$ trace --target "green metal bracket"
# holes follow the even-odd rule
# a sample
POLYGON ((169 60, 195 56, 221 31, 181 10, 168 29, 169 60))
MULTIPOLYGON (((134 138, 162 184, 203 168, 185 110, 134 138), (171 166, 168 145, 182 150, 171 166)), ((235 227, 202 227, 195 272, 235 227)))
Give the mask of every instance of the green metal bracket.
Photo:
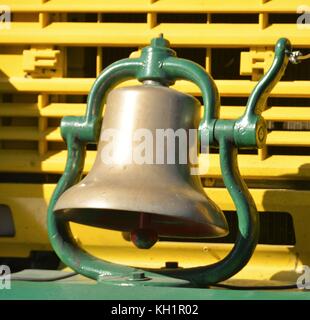
POLYGON ((234 138, 235 144, 239 147, 243 147, 256 146, 260 148, 265 142, 267 135, 265 122, 261 115, 265 107, 265 104, 270 93, 273 88, 283 75, 287 66, 291 52, 291 46, 289 40, 281 37, 278 41, 275 47, 275 54, 272 66, 270 68, 254 89, 248 100, 247 107, 243 116, 236 121, 234 129, 234 138))
POLYGON ((115 284, 174 286, 194 285, 203 286, 222 281, 230 277, 242 269, 249 260, 256 246, 258 237, 258 214, 253 200, 245 184, 240 175, 237 162, 237 154, 238 148, 259 148, 265 143, 267 132, 265 123, 261 115, 267 98, 270 92, 282 75, 287 65, 291 49, 289 40, 282 38, 276 44, 274 61, 270 69, 258 83, 248 100, 247 108, 243 116, 236 120, 218 120, 220 101, 218 91, 213 79, 202 67, 189 60, 177 58, 175 52, 169 48, 169 42, 161 36, 152 40, 151 45, 143 49, 140 59, 124 59, 114 63, 104 70, 95 81, 88 97, 86 113, 84 117, 64 117, 61 123, 61 129, 62 135, 68 146, 68 157, 64 173, 56 187, 48 209, 48 229, 50 241, 56 253, 64 263, 79 273, 90 278, 115 284), (97 143, 101 122, 102 107, 108 92, 119 83, 132 78, 136 78, 140 81, 153 80, 169 86, 179 79, 189 80, 197 85, 201 89, 204 105, 204 115, 199 127, 201 145, 219 146, 221 168, 224 182, 233 200, 237 210, 239 231, 237 240, 232 250, 223 260, 211 265, 185 269, 144 269, 145 281, 137 281, 139 277, 131 276, 138 271, 131 267, 111 263, 94 257, 78 246, 73 237, 68 223, 60 220, 54 215, 53 210, 55 204, 62 193, 80 180, 84 164, 87 143, 97 143))

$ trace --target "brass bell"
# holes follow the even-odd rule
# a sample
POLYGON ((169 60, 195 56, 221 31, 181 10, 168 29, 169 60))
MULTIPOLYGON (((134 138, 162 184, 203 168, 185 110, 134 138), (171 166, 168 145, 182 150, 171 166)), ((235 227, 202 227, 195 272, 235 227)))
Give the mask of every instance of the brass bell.
POLYGON ((61 122, 61 133, 67 145, 68 155, 65 170, 55 189, 49 205, 47 218, 49 239, 55 252, 66 265, 86 277, 106 283, 129 286, 136 285, 185 286, 205 286, 226 280, 241 270, 251 258, 257 244, 259 232, 259 222, 256 206, 239 172, 237 155, 239 148, 257 149, 265 144, 267 132, 265 121, 261 114, 269 93, 283 74, 289 60, 291 45, 287 38, 280 38, 275 47, 275 56, 271 68, 261 79, 250 95, 244 114, 236 120, 219 119, 220 100, 215 81, 202 67, 189 60, 177 58, 176 52, 169 47, 169 42, 162 35, 152 40, 150 45, 142 49, 140 57, 119 60, 107 67, 96 79, 88 96, 85 116, 65 116, 61 122), (201 151, 208 144, 219 149, 219 157, 223 181, 236 208, 238 219, 238 233, 235 244, 229 254, 223 259, 211 265, 186 268, 163 268, 157 269, 143 268, 146 276, 142 285, 141 278, 135 279, 136 268, 109 262, 92 255, 82 248, 73 236, 69 221, 131 233, 131 239, 138 248, 150 248, 159 239, 169 238, 183 241, 194 238, 203 239, 227 235, 228 227, 223 213, 205 194, 196 171, 191 169, 198 162, 192 161, 192 155, 198 153, 197 142, 201 144, 201 151), (168 88, 180 79, 190 81, 199 87, 202 96, 204 109, 203 117, 200 122, 200 104, 195 98, 168 88), (87 144, 99 142, 95 163, 86 178, 78 183, 84 164, 87 144), (159 144, 157 131, 171 131, 180 134, 172 145, 168 138, 159 144), (143 85, 111 90, 115 86, 129 79, 137 79, 143 85), (99 138, 102 109, 104 100, 107 100, 101 134, 99 138), (199 133, 194 140, 190 133, 199 126, 199 133), (118 133, 115 139, 111 132, 118 133), (143 132, 145 136, 137 134, 143 132))
POLYGON ((176 133, 180 128, 186 133, 197 128, 200 120, 200 104, 198 100, 191 96, 166 87, 149 80, 142 85, 115 89, 109 92, 101 133, 96 160, 88 175, 79 183, 68 189, 59 199, 54 209, 56 214, 66 220, 97 227, 127 232, 131 232, 131 239, 138 248, 149 248, 155 244, 158 238, 207 238, 223 236, 227 234, 228 228, 224 215, 217 205, 205 195, 199 176, 192 175, 189 155, 194 150, 198 140, 188 143, 186 150, 186 161, 179 161, 183 145, 176 140, 173 154, 176 164, 166 163, 170 152, 171 157, 171 149, 158 150, 158 141, 151 143, 151 150, 145 151, 152 154, 149 163, 137 163, 132 158, 132 150, 136 143, 131 139, 137 133, 146 131, 156 138, 158 130, 172 130, 176 133), (114 132, 118 134, 113 143, 113 157, 107 161, 109 147, 108 132, 114 132))

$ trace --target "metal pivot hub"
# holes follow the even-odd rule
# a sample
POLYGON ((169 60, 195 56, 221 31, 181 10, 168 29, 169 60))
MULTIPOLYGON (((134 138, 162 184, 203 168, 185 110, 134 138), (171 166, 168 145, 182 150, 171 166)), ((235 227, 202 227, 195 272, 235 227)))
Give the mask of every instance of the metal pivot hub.
MULTIPOLYGON (((89 94, 86 113, 84 117, 63 117, 61 124, 62 135, 68 146, 68 156, 65 171, 54 192, 48 211, 48 226, 49 238, 56 253, 65 264, 85 276, 96 280, 113 279, 119 284, 123 281, 143 285, 154 281, 154 285, 175 285, 179 280, 183 285, 189 282, 193 285, 203 286, 222 281, 230 277, 242 269, 251 257, 257 243, 258 235, 258 214, 253 200, 244 182, 240 176, 237 161, 238 148, 259 148, 264 145, 267 133, 266 126, 262 113, 269 93, 284 73, 291 54, 290 42, 284 38, 279 39, 275 47, 275 54, 272 66, 257 84, 249 98, 244 114, 238 120, 223 120, 219 119, 220 100, 217 88, 213 79, 202 67, 188 60, 177 58, 175 52, 169 48, 169 42, 161 36, 152 40, 151 45, 142 49, 141 57, 133 59, 125 59, 115 62, 104 70, 96 80, 89 94), (137 278, 134 268, 110 263, 99 259, 84 251, 76 242, 73 237, 68 222, 54 212, 55 206, 59 206, 58 200, 66 190, 77 184, 80 180, 84 164, 87 143, 97 143, 100 134, 102 108, 108 92, 119 83, 132 78, 137 78, 141 82, 155 82, 167 86, 180 79, 191 81, 200 88, 203 100, 204 114, 199 125, 199 134, 200 144, 219 148, 220 162, 224 182, 236 207, 238 218, 238 236, 232 251, 222 260, 211 265, 184 269, 180 268, 144 269, 144 282, 137 278), (159 274, 162 280, 158 282, 159 274)), ((132 232, 135 244, 139 247, 149 247, 156 240, 157 234, 147 228, 147 222, 143 214, 139 215, 141 226, 132 232)))

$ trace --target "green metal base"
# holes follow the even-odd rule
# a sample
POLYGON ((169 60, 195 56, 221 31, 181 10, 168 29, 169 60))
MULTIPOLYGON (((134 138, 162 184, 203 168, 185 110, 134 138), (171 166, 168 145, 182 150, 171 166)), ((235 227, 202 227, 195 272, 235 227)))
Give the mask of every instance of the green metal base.
MULTIPOLYGON (((98 282, 79 275, 65 279, 54 281, 21 281, 12 280, 10 289, 0 289, 0 300, 78 300, 310 300, 310 291, 292 290, 270 290, 266 291, 258 290, 239 290, 199 288, 172 287, 150 286, 145 286, 141 284, 134 286, 128 284, 124 286, 114 285, 110 283, 102 282, 98 282)), ((57 271, 42 271, 41 274, 36 271, 36 279, 40 279, 57 275, 57 271)))

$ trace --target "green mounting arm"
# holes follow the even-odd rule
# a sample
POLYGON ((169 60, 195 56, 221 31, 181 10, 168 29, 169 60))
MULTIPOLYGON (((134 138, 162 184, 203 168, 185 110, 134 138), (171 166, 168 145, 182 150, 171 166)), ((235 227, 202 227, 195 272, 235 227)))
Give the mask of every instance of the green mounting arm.
MULTIPOLYGON (((249 192, 239 173, 237 162, 237 147, 248 147, 257 148, 265 141, 266 129, 265 124, 260 115, 268 94, 279 79, 284 71, 287 61, 286 54, 290 49, 289 42, 285 39, 280 39, 276 46, 274 62, 270 70, 257 85, 250 97, 244 116, 237 120, 218 120, 219 104, 219 95, 213 79, 199 65, 187 60, 176 58, 174 51, 168 48, 168 42, 161 37, 152 40, 151 46, 144 48, 141 57, 137 59, 125 59, 113 64, 102 72, 95 82, 89 94, 86 113, 85 117, 66 117, 62 120, 61 127, 62 135, 68 146, 68 157, 64 173, 55 190, 48 209, 48 230, 51 243, 55 251, 64 263, 76 271, 88 277, 99 280, 102 275, 119 276, 127 276, 135 270, 131 267, 114 264, 99 259, 91 255, 78 246, 73 237, 68 223, 58 219, 53 212, 54 206, 61 194, 71 186, 79 181, 84 165, 85 153, 85 144, 90 143, 96 143, 101 123, 101 115, 103 102, 109 90, 119 83, 131 78, 136 78, 141 81, 148 80, 158 81, 165 85, 169 85, 178 79, 186 79, 193 82, 201 89, 205 108, 204 116, 200 126, 200 138, 202 143, 210 143, 213 147, 219 143, 221 168, 225 184, 235 204, 237 210, 239 233, 237 241, 231 252, 222 260, 212 265, 186 269, 171 270, 148 269, 148 271, 187 280, 199 285, 206 285, 224 280, 241 270, 250 258, 256 246, 258 235, 258 217, 255 205, 249 192)), ((152 272, 147 275, 152 276, 152 272)))
POLYGON ((291 52, 291 45, 288 39, 284 38, 280 38, 277 42, 275 48, 275 56, 272 65, 268 71, 258 83, 249 97, 246 109, 243 116, 236 121, 234 133, 234 137, 237 147, 243 147, 256 146, 260 148, 265 142, 267 136, 266 127, 264 120, 261 115, 265 107, 266 101, 271 91, 275 85, 282 77, 289 61, 289 56, 291 52))

